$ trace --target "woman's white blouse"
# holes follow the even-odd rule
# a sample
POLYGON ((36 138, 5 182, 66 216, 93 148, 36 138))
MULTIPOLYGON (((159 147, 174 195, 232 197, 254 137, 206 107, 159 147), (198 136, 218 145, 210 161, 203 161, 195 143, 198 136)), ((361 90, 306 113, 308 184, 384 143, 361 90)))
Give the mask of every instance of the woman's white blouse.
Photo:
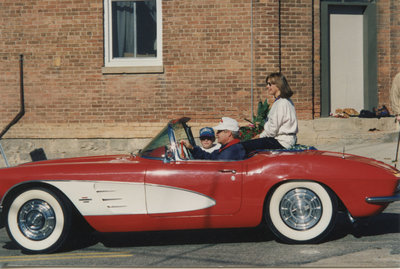
POLYGON ((273 104, 269 112, 267 121, 264 126, 264 131, 260 135, 260 137, 274 137, 284 148, 289 148, 295 145, 297 140, 296 135, 298 131, 298 123, 295 108, 291 100, 286 98, 278 98, 273 104))

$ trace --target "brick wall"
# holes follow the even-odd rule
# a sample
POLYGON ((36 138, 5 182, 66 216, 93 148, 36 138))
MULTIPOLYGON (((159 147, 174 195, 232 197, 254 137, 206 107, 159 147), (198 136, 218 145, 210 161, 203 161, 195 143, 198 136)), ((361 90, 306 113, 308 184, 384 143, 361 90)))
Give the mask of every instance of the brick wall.
MULTIPOLYGON (((33 138, 148 137, 158 131, 169 119, 181 116, 193 117, 194 125, 213 124, 222 116, 231 116, 242 122, 251 116, 251 2, 242 0, 198 1, 177 0, 163 1, 163 50, 164 74, 132 74, 102 75, 103 57, 103 0, 97 0, 1 0, 0 5, 0 127, 5 126, 18 111, 19 69, 18 54, 24 54, 26 114, 19 124, 12 128, 6 137, 13 138, 33 138)), ((319 1, 314 1, 314 20, 312 16, 311 0, 288 0, 281 3, 281 68, 295 92, 293 98, 300 119, 311 119, 314 106, 315 117, 319 115, 319 1), (312 21, 314 21, 314 80, 314 98, 312 98, 312 21)), ((255 111, 257 102, 266 98, 265 77, 267 73, 279 70, 279 41, 278 0, 255 0, 253 4, 254 67, 253 82, 255 111)), ((388 92, 393 76, 399 68, 399 0, 379 0, 378 5, 378 83, 380 103, 388 104, 388 92)))
POLYGON ((378 81, 378 92, 380 105, 386 104, 390 109, 389 94, 389 90, 394 77, 400 70, 400 2, 396 0, 381 0, 377 6, 378 8, 378 81))
MULTIPOLYGON (((298 117, 302 119, 312 119, 312 75, 311 71, 312 61, 312 12, 311 1, 282 1, 280 9, 281 11, 281 70, 286 77, 295 93, 292 98, 295 104, 298 117)), ((279 5, 278 1, 256 1, 254 8, 255 54, 255 100, 263 100, 267 97, 265 87, 265 78, 268 73, 279 71, 279 5)), ((319 36, 318 25, 315 29, 315 36, 319 36)), ((319 105, 319 99, 314 99, 314 105, 319 105)), ((319 11, 319 5, 315 5, 314 9, 319 11)))

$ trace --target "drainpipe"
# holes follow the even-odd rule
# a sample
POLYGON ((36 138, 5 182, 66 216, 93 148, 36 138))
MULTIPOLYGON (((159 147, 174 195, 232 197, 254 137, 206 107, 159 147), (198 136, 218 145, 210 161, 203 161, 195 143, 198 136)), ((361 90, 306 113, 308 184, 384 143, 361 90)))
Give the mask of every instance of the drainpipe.
POLYGON ((312 52, 311 50, 312 56, 312 65, 311 69, 312 77, 312 118, 314 121, 315 115, 314 117, 315 111, 315 80, 314 82, 315 76, 315 71, 314 69, 315 59, 314 55, 315 51, 315 46, 314 41, 315 43, 314 36, 314 13, 314 0, 312 0, 311 9, 311 16, 312 24, 311 22, 312 27, 311 31, 312 37, 312 52))
POLYGON ((278 32, 279 42, 279 72, 281 72, 281 53, 282 55, 281 50, 281 0, 279 0, 278 3, 278 28, 279 34, 278 32))
POLYGON ((1 140, 5 133, 15 124, 23 117, 25 113, 24 98, 24 91, 23 72, 23 55, 20 55, 20 110, 18 114, 15 117, 3 130, 0 134, 0 140, 1 140))
POLYGON ((254 104, 253 106, 254 101, 254 97, 253 80, 253 71, 254 73, 253 66, 253 0, 251 0, 251 118, 253 123, 254 121, 254 104))
MULTIPOLYGON (((21 53, 20 58, 20 110, 19 112, 9 124, 4 128, 0 134, 0 141, 7 131, 23 117, 25 113, 24 96, 24 91, 23 72, 23 56, 21 53)), ((0 143, 0 152, 4 159, 6 166, 6 167, 10 167, 3 148, 0 143)))

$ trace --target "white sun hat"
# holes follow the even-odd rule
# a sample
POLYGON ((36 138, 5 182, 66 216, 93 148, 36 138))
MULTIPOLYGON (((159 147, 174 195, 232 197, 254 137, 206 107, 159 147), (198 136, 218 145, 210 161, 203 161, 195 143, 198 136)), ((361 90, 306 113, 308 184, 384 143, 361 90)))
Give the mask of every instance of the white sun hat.
POLYGON ((239 131, 239 126, 237 121, 231 118, 227 117, 222 117, 221 121, 220 122, 217 126, 213 127, 216 130, 225 130, 236 131, 234 132, 239 131))

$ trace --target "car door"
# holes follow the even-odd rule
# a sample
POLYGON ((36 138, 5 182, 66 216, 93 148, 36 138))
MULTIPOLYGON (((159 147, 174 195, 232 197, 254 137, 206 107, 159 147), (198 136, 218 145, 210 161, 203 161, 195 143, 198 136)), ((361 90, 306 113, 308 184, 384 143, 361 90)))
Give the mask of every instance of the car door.
POLYGON ((191 160, 166 163, 159 161, 154 161, 153 165, 149 165, 145 175, 145 184, 147 211, 150 214, 163 214, 180 213, 187 216, 210 215, 232 215, 240 209, 242 196, 243 161, 216 161, 191 160))

